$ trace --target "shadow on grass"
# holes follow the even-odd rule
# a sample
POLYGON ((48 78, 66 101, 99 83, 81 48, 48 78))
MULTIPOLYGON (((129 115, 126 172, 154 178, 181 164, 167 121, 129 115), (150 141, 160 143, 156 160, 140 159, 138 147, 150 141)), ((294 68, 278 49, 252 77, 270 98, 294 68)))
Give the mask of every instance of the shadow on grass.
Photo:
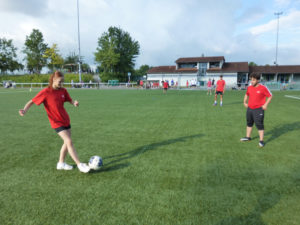
MULTIPOLYGON (((300 130, 300 122, 293 122, 295 123, 286 124, 278 126, 269 131, 265 132, 264 136, 265 136, 265 143, 271 142, 272 141, 276 139, 282 135, 283 135, 289 132, 297 130, 300 130), (266 136, 268 136, 270 135, 272 136, 267 139, 266 140, 266 136)), ((257 135, 253 137, 252 140, 257 139, 259 139, 259 136, 257 135)))
POLYGON ((137 156, 142 154, 146 152, 155 150, 160 147, 176 143, 183 142, 184 142, 190 139, 203 137, 205 135, 201 134, 197 134, 197 135, 186 136, 167 140, 150 144, 139 147, 131 151, 123 153, 105 157, 102 159, 106 160, 116 158, 118 159, 116 159, 104 164, 103 168, 97 171, 93 171, 92 173, 103 172, 107 172, 115 170, 122 169, 131 165, 130 163, 126 163, 118 164, 120 162, 137 156))
POLYGON ((280 199, 280 194, 271 191, 270 189, 268 192, 262 193, 258 199, 257 204, 253 210, 252 212, 251 212, 247 215, 235 217, 231 217, 224 220, 217 224, 218 225, 249 225, 265 225, 267 224, 263 222, 262 215, 265 212, 269 209, 270 209, 278 203, 280 199))
POLYGON ((272 136, 265 142, 270 142, 276 139, 282 135, 283 135, 289 132, 297 130, 300 130, 300 122, 293 122, 295 123, 291 123, 278 126, 271 130, 266 132, 265 135, 265 136, 270 135, 272 136))

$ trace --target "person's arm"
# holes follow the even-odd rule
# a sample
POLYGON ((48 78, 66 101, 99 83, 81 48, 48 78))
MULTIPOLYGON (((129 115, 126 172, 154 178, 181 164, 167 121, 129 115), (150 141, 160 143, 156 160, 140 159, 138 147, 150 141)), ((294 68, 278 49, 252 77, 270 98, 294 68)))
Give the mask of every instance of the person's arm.
POLYGON ((248 99, 248 95, 246 93, 244 97, 244 102, 243 102, 245 107, 248 108, 248 102, 247 104, 248 99))
POLYGON ((23 109, 20 109, 19 112, 20 116, 24 116, 29 109, 29 108, 35 103, 31 100, 27 102, 23 109))
POLYGON ((266 110, 268 105, 270 102, 272 98, 272 96, 268 97, 265 103, 262 107, 263 110, 266 110))

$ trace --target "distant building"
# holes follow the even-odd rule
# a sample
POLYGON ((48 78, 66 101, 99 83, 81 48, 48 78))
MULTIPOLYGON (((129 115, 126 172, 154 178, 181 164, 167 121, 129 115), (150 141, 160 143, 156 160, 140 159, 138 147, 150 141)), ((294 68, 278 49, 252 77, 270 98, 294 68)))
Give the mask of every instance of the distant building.
POLYGON ((206 83, 210 79, 218 80, 220 75, 223 75, 223 78, 226 82, 227 86, 235 86, 241 83, 243 84, 248 82, 250 72, 259 72, 262 76, 262 80, 266 81, 285 82, 300 81, 300 66, 248 66, 248 62, 225 62, 224 56, 216 56, 214 57, 198 57, 180 58, 175 61, 176 65, 174 66, 160 66, 151 68, 147 73, 147 81, 161 84, 161 81, 170 81, 172 80, 180 86, 186 86, 187 80, 189 84, 195 83, 199 84, 197 85, 206 83))

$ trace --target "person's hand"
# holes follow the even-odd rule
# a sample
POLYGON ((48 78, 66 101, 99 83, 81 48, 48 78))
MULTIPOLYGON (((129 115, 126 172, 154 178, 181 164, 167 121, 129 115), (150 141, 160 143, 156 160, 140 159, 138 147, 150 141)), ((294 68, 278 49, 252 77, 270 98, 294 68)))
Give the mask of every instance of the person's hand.
POLYGON ((73 104, 76 108, 77 107, 79 106, 79 103, 76 99, 73 104))
POLYGON ((20 109, 19 112, 20 116, 24 116, 26 112, 24 109, 20 109))
POLYGON ((244 103, 244 105, 247 109, 248 108, 248 104, 246 103, 244 103))
POLYGON ((262 107, 262 108, 264 111, 267 110, 267 105, 265 103, 262 107))

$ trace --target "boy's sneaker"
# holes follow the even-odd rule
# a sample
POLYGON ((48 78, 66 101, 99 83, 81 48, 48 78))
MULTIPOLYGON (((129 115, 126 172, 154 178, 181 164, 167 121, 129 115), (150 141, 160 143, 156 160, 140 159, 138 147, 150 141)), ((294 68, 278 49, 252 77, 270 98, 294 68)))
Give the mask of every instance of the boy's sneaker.
POLYGON ((220 103, 221 108, 223 104, 224 103, 220 103))
POLYGON ((217 104, 218 103, 214 103, 213 106, 216 106, 217 104))
POLYGON ((77 166, 80 171, 80 172, 87 173, 90 171, 90 167, 85 163, 81 163, 77 165, 77 166))
POLYGON ((265 145, 264 141, 259 141, 259 145, 260 147, 264 147, 265 145))
POLYGON ((250 141, 251 141, 251 137, 244 137, 240 139, 241 142, 250 141))
POLYGON ((74 167, 65 163, 57 163, 57 170, 72 170, 73 168, 74 167))

